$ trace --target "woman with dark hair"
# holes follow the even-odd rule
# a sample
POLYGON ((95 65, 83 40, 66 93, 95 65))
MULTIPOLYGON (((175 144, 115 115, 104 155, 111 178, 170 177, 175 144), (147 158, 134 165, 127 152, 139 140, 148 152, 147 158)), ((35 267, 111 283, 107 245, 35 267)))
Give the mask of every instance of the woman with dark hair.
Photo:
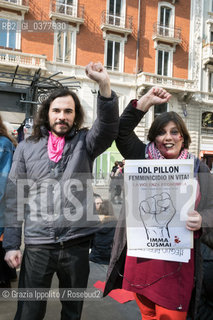
POLYGON ((160 159, 194 159, 194 173, 198 180, 199 184, 195 206, 195 209, 188 213, 186 224, 186 228, 194 232, 194 249, 191 250, 191 257, 188 263, 151 259, 140 258, 127 256, 125 216, 125 210, 124 206, 116 229, 112 254, 107 276, 107 280, 104 295, 108 294, 113 289, 121 287, 135 293, 135 298, 141 312, 143 320, 149 319, 162 320, 185 320, 189 312, 193 320, 196 313, 197 303, 199 299, 202 281, 201 272, 202 262, 200 256, 200 235, 205 235, 207 227, 212 225, 213 217, 212 213, 213 205, 213 180, 208 168, 193 155, 188 150, 191 139, 184 122, 180 116, 174 112, 167 112, 157 117, 152 124, 148 134, 148 138, 150 142, 146 145, 137 137, 134 131, 135 128, 152 105, 161 104, 167 102, 170 98, 170 94, 161 88, 154 87, 138 100, 132 100, 124 111, 120 118, 119 133, 116 143, 119 150, 125 159, 153 159, 157 162, 160 159))
POLYGON ((161 134, 162 129, 165 125, 171 121, 175 124, 178 130, 181 134, 183 138, 183 147, 187 149, 188 149, 191 142, 191 139, 185 124, 182 118, 175 112, 171 111, 172 112, 165 112, 160 115, 161 116, 156 117, 151 126, 148 133, 148 137, 147 137, 150 142, 154 142, 156 137, 160 134, 161 134))
POLYGON ((10 287, 10 278, 15 276, 15 275, 11 268, 9 268, 7 264, 4 260, 5 251, 2 247, 3 234, 4 230, 4 218, 3 220, 5 206, 4 197, 7 179, 8 174, 10 170, 12 161, 13 154, 15 147, 17 144, 14 138, 8 133, 7 129, 2 120, 0 115, 0 287, 10 287))

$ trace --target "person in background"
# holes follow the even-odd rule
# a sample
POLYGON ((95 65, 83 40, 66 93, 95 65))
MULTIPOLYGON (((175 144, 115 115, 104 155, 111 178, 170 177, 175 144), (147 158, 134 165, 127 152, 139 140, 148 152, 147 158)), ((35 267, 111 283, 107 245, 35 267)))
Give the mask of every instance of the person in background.
POLYGON ((123 161, 116 161, 112 169, 110 176, 111 180, 110 181, 110 188, 109 186, 110 196, 111 202, 114 204, 121 204, 122 202, 121 194, 122 190, 123 180, 123 169, 124 165, 123 161))
POLYGON ((94 195, 95 209, 97 212, 98 213, 100 209, 101 205, 103 201, 102 197, 98 194, 95 193, 94 195))
POLYGON ((115 193, 116 184, 115 186, 115 174, 117 170, 118 166, 118 161, 115 161, 110 173, 110 179, 109 188, 110 198, 113 204, 114 201, 115 193))
POLYGON ((114 197, 112 202, 115 204, 122 204, 123 199, 122 198, 123 185, 124 169, 124 162, 122 161, 118 161, 118 165, 117 169, 115 173, 114 179, 115 189, 114 197))
POLYGON ((1 115, 0 116, 0 287, 10 287, 10 281, 12 278, 16 278, 16 273, 15 269, 10 268, 4 260, 5 251, 2 247, 2 243, 4 235, 4 222, 5 200, 5 191, 6 187, 7 179, 12 163, 13 153, 17 144, 14 138, 9 134, 7 129, 3 122, 1 115))
POLYGON ((113 207, 110 201, 108 200, 103 200, 100 206, 99 212, 99 216, 101 223, 99 230, 95 233, 92 243, 90 255, 90 261, 92 261, 99 264, 109 264, 110 259, 113 240, 115 230, 116 222, 117 222, 114 213, 113 207))
POLYGON ((118 164, 117 171, 116 169, 115 176, 118 177, 123 177, 124 171, 124 166, 125 162, 121 161, 119 161, 118 164))
POLYGON ((186 228, 194 233, 194 249, 191 250, 191 257, 188 263, 131 257, 126 254, 127 247, 126 242, 125 209, 124 206, 116 229, 111 258, 108 271, 104 295, 106 295, 113 289, 121 287, 127 290, 134 292, 136 301, 140 309, 143 320, 150 319, 185 320, 187 316, 187 312, 195 319, 201 288, 202 278, 201 274, 202 264, 200 257, 200 234, 204 235, 213 224, 213 180, 208 167, 188 151, 191 140, 190 136, 183 120, 178 114, 172 111, 164 113, 155 118, 149 130, 148 137, 149 142, 146 146, 135 134, 134 130, 151 106, 168 102, 171 95, 162 88, 154 87, 138 100, 132 100, 124 111, 120 118, 119 133, 116 143, 119 150, 125 159, 152 159, 157 163, 158 159, 194 159, 194 173, 197 178, 199 183, 194 210, 188 213, 186 224, 186 228))
POLYGON ((116 161, 115 160, 114 165, 112 168, 110 175, 111 178, 114 177, 116 172, 118 168, 118 161, 116 161))

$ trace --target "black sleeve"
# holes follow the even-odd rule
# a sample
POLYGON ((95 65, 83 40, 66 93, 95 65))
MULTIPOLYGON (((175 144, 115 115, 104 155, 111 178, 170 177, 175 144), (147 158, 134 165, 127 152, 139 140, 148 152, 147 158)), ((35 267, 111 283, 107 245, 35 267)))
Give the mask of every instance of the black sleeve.
POLYGON ((118 133, 119 118, 118 101, 117 95, 112 90, 112 94, 110 98, 102 97, 99 93, 97 100, 97 117, 92 127, 88 132, 86 138, 86 148, 92 159, 94 159, 108 148, 117 137, 118 133))
POLYGON ((138 138, 134 131, 135 128, 141 120, 145 114, 145 113, 140 110, 137 109, 132 106, 132 102, 131 101, 124 111, 120 118, 118 139, 117 137, 116 142, 116 144, 120 152, 125 159, 140 159, 144 158, 145 150, 146 145, 138 138))
POLYGON ((200 168, 198 173, 198 177, 200 186, 201 199, 197 209, 197 211, 201 214, 202 218, 202 233, 201 240, 209 246, 213 248, 213 239, 212 235, 213 225, 213 174, 210 173, 209 170, 206 165, 201 162, 200 164, 200 168))

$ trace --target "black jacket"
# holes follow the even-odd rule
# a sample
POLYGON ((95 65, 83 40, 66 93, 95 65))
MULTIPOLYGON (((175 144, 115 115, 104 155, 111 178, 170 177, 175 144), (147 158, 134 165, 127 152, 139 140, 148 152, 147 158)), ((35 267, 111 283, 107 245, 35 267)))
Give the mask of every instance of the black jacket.
POLYGON ((99 230, 95 233, 92 243, 92 245, 90 255, 90 261, 101 264, 109 264, 111 253, 113 241, 115 230, 116 225, 116 221, 115 219, 110 221, 109 220, 102 223, 99 230))

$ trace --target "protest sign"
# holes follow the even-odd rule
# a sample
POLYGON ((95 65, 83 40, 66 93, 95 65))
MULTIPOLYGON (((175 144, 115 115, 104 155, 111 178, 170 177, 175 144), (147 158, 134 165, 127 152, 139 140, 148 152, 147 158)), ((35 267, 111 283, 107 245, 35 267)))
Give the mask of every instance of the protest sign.
POLYGON ((196 193, 196 181, 194 178, 194 159, 181 160, 177 159, 173 160, 164 159, 162 160, 126 160, 124 176, 126 213, 127 231, 127 240, 128 254, 136 256, 149 256, 153 258, 153 251, 149 249, 163 249, 165 260, 178 261, 172 259, 179 254, 174 254, 174 250, 181 249, 189 249, 178 256, 180 261, 188 261, 190 254, 190 250, 193 246, 193 233, 186 229, 186 225, 187 213, 194 208, 196 193), (169 250, 164 249, 174 249, 173 251, 169 250))

